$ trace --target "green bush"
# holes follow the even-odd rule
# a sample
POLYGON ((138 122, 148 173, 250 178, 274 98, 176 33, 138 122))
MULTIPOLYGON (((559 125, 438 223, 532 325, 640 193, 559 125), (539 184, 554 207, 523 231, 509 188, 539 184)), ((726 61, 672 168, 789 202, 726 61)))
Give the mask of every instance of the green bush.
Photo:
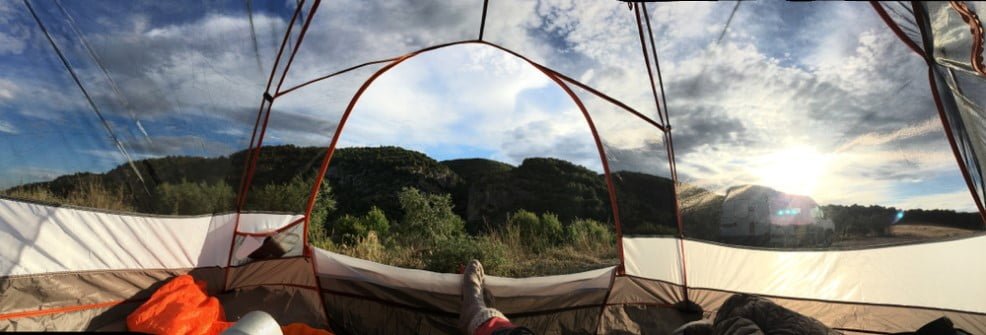
POLYGON ((540 217, 540 223, 537 234, 540 236, 540 240, 555 245, 562 241, 564 234, 564 229, 557 215, 550 213, 543 213, 540 217))
POLYGON ((522 241, 529 250, 536 252, 542 251, 555 245, 560 242, 564 232, 563 228, 557 216, 551 213, 543 213, 540 218, 534 213, 521 209, 509 216, 507 222, 508 227, 512 227, 520 231, 520 235, 522 241))
POLYGON ((233 188, 221 181, 211 184, 204 182, 197 183, 184 181, 176 184, 164 183, 159 185, 154 191, 154 213, 178 215, 210 214, 224 211, 230 208, 235 198, 233 188))
POLYGON ((260 186, 254 185, 248 194, 245 209, 252 210, 299 213, 304 211, 309 196, 311 192, 312 180, 306 180, 300 176, 296 176, 286 183, 271 183, 260 186))
POLYGON ((357 217, 347 214, 337 219, 333 225, 333 240, 339 243, 350 245, 357 241, 361 238, 366 236, 367 230, 362 221, 357 217))
POLYGON ((328 241, 327 223, 327 219, 330 214, 335 211, 336 203, 333 197, 331 188, 328 182, 324 181, 320 187, 320 191, 318 194, 310 216, 309 229, 309 239, 312 241, 328 241))
MULTIPOLYGON (((295 175, 288 183, 271 183, 260 186, 254 186, 248 194, 245 206, 245 210, 254 210, 297 213, 304 213, 314 180, 295 175)), ((327 225, 327 218, 335 211, 336 205, 329 182, 325 181, 321 184, 312 209, 309 224, 309 240, 314 241, 321 241, 328 238, 327 225)))
POLYGON ((390 227, 390 223, 383 210, 375 206, 373 206, 369 212, 363 217, 364 225, 368 231, 372 231, 376 232, 378 236, 383 237, 389 233, 390 227))
POLYGON ((382 237, 390 230, 389 222, 382 210, 374 206, 367 214, 362 217, 354 217, 347 214, 337 220, 333 226, 333 235, 335 241, 348 245, 354 245, 356 242, 366 238, 370 232, 375 232, 376 237, 382 237))
POLYGON ((414 188, 405 188, 399 193, 398 197, 403 214, 403 218, 395 228, 398 237, 409 244, 430 244, 458 237, 464 234, 464 221, 453 212, 451 198, 449 194, 439 195, 423 193, 414 188))
POLYGON ((471 259, 478 259, 483 265, 485 271, 492 274, 498 273, 499 269, 503 267, 508 263, 506 246, 490 238, 478 238, 466 236, 458 236, 437 243, 424 257, 426 270, 449 273, 454 273, 471 259))
POLYGON ((565 232, 566 242, 574 246, 581 248, 591 248, 602 245, 606 246, 611 245, 615 242, 613 232, 600 222, 590 219, 576 219, 567 227, 565 232))

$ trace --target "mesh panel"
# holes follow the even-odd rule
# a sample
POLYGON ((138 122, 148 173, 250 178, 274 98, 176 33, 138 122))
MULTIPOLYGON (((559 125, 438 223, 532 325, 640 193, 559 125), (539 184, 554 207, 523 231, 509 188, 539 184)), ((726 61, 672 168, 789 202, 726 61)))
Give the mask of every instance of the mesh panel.
POLYGON ((424 268, 437 271, 455 271, 454 266, 475 256, 491 263, 489 271, 505 275, 526 275, 568 272, 610 265, 613 258, 608 195, 597 152, 584 117, 562 90, 538 70, 514 56, 489 46, 474 44, 437 49, 410 59, 379 77, 363 94, 346 124, 325 179, 331 186, 338 210, 329 216, 326 231, 344 252, 400 266, 424 268), (545 269, 524 255, 570 248, 578 243, 597 250, 607 258, 601 263, 595 254, 580 255, 578 268, 545 269), (406 254, 414 257, 362 254, 361 250, 377 243, 390 246, 389 255, 406 254), (375 231, 371 239, 367 230, 375 231), (598 233, 602 239, 590 238, 598 233))
MULTIPOLYGON (((305 86, 275 99, 267 124, 262 147, 254 167, 250 188, 244 204, 244 210, 304 213, 316 177, 337 126, 351 98, 365 81, 385 64, 376 64, 351 71, 305 86)), ((266 121, 262 119, 261 126, 266 121)))
MULTIPOLYGON (((867 12, 866 4, 818 4, 810 6, 765 6, 745 3, 735 11, 731 27, 724 30, 723 38, 701 45, 701 53, 685 58, 665 57, 668 99, 674 132, 676 159, 682 184, 679 190, 686 236, 742 245, 793 248, 848 248, 923 241, 974 234, 978 228, 978 213, 951 155, 926 82, 924 64, 875 17, 859 17, 858 24, 837 27, 835 22, 820 20, 806 26, 790 21, 823 13, 851 19, 852 8, 867 12), (842 45, 832 45, 830 36, 809 32, 836 30, 842 45), (755 37, 760 29, 777 29, 780 34, 764 39, 755 37), (753 24, 754 20, 773 22, 769 27, 753 24), (771 39, 789 35, 785 41, 771 39)), ((659 43, 659 50, 676 47, 684 41, 668 40, 659 43)))
POLYGON ((38 187, 7 189, 9 195, 107 209, 166 214, 201 214, 232 210, 238 174, 229 156, 249 145, 249 131, 276 48, 294 9, 273 3, 216 2, 170 6, 154 2, 126 2, 95 1, 86 3, 64 2, 30 2, 35 12, 92 102, 91 106, 26 6, 16 3, 4 4, 5 27, 26 39, 21 48, 2 54, 3 83, 10 82, 10 102, 3 105, 4 121, 13 127, 3 133, 5 157, 22 158, 4 160, 2 174, 4 188, 39 181, 38 187))
POLYGON ((677 226, 675 218, 674 195, 663 131, 640 117, 600 97, 569 82, 573 90, 582 101, 593 121, 604 148, 618 206, 620 221, 624 236, 641 235, 677 235, 677 226))
MULTIPOLYGON (((929 20, 927 30, 930 35, 929 40, 934 46, 936 81, 939 85, 939 95, 942 99, 943 109, 948 116, 953 138, 959 149, 959 154, 981 201, 986 198, 982 167, 984 147, 983 121, 981 116, 986 97, 982 92, 983 86, 980 74, 976 72, 973 57, 978 57, 977 64, 982 63, 982 52, 975 54, 975 44, 983 45, 982 37, 977 38, 970 31, 970 24, 965 22, 956 4, 928 3, 921 8, 929 20)), ((981 4, 969 3, 964 5, 973 12, 982 12, 986 7, 981 4)))
POLYGON ((484 40, 500 45, 524 55, 569 77, 577 79, 608 95, 613 97, 654 119, 658 119, 645 69, 634 12, 629 10, 626 3, 605 1, 579 2, 572 3, 515 1, 491 1, 488 10, 484 40))
POLYGON ((305 43, 296 57, 285 85, 290 86, 310 80, 311 74, 320 75, 327 74, 367 62, 396 57, 413 51, 440 44, 474 39, 478 36, 483 2, 479 0, 458 1, 444 0, 412 1, 405 0, 378 2, 349 0, 345 1, 323 1, 316 13, 305 39, 315 43, 305 43))

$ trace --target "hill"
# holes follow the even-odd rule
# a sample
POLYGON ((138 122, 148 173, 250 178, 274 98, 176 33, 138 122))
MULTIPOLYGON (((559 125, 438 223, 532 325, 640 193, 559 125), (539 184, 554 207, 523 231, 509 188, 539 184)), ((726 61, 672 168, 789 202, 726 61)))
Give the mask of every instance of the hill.
MULTIPOLYGON (((570 162, 553 158, 528 158, 516 167, 489 159, 461 159, 438 162, 425 154, 397 147, 338 148, 326 177, 336 209, 329 214, 328 222, 344 215, 362 216, 374 206, 381 208, 388 218, 398 218, 402 215, 397 195, 404 187, 412 187, 431 194, 450 194, 454 212, 465 220, 467 230, 472 233, 499 228, 510 214, 522 209, 536 213, 555 213, 565 223, 580 218, 613 223, 606 180, 601 174, 570 162)), ((51 181, 24 185, 8 189, 4 193, 79 205, 164 214, 204 214, 232 210, 247 151, 241 151, 225 157, 165 157, 134 161, 143 181, 139 181, 129 163, 102 173, 79 173, 61 176, 51 181), (99 201, 88 201, 92 193, 99 193, 99 201)), ((313 178, 325 154, 324 147, 264 146, 257 166, 246 209, 303 212, 313 178)), ((624 233, 638 235, 665 235, 677 233, 672 184, 668 178, 630 171, 616 171, 613 176, 624 233)), ((889 225, 910 223, 982 230, 981 220, 976 213, 960 213, 948 210, 904 210, 902 219, 894 220, 899 210, 891 207, 826 205, 821 207, 834 223, 840 238, 887 235, 889 225)), ((693 185, 681 184, 678 190, 685 236, 716 240, 723 196, 693 185)))

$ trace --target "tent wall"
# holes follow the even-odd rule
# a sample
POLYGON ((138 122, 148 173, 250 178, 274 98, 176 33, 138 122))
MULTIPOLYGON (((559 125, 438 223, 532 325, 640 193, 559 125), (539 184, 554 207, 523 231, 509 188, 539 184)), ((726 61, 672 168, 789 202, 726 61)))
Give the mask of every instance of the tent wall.
POLYGON ((0 251, 0 276, 24 275, 78 271, 89 271, 131 269, 178 269, 198 267, 224 266, 232 234, 234 214, 180 218, 113 214, 63 207, 57 207, 0 199, 0 245, 11 246, 0 251))
MULTIPOLYGON (((225 304, 228 319, 235 320, 250 310, 263 309, 283 323, 302 322, 344 333, 455 333, 460 297, 460 275, 398 268, 314 249, 312 255, 250 262, 241 266, 227 267, 224 261, 232 234, 229 215, 178 218, 122 215, 0 199, 0 236, 6 244, 22 247, 3 251, 4 276, 0 278, 0 330, 122 330, 124 318, 169 278, 186 272, 207 283, 208 290, 225 304), (209 232, 226 240, 216 242, 209 232)), ((488 277, 488 288, 495 297, 494 305, 516 321, 543 333, 633 333, 668 330, 702 315, 683 313, 673 307, 687 298, 703 307, 708 318, 734 291, 761 294, 793 310, 817 318, 836 328, 906 332, 940 316, 949 316, 960 328, 979 333, 986 333, 986 306, 980 297, 985 296, 986 261, 957 255, 980 255, 986 252, 986 235, 943 242, 858 250, 778 252, 739 248, 672 238, 626 238, 627 274, 617 276, 615 267, 569 275, 520 279, 488 277)), ((294 215, 241 214, 241 228, 256 232, 277 232, 299 224, 294 215)))
MULTIPOLYGON (((173 217, 128 215, 0 199, 0 245, 8 246, 0 251, 0 330, 125 330, 124 319, 170 278, 183 274, 190 274, 207 284, 207 293, 218 297, 223 302, 228 319, 235 320, 247 312, 261 308, 272 314, 281 322, 303 322, 316 326, 326 326, 312 271, 311 261, 305 257, 265 260, 226 269, 236 214, 190 217, 173 217)), ((298 222, 299 217, 294 215, 250 213, 240 215, 240 233, 260 233, 280 230, 298 222)))
POLYGON ((31 331, 46 330, 69 331, 104 330, 126 330, 125 318, 170 278, 184 274, 190 274, 206 283, 209 294, 218 294, 222 288, 223 269, 217 267, 195 269, 147 269, 70 272, 4 277, 0 278, 0 331, 31 331))
MULTIPOLYGON (((315 248, 318 275, 333 331, 342 334, 437 334, 456 333, 461 291, 461 276, 456 274, 442 274, 419 270, 408 270, 341 255, 315 248)), ((515 279, 487 276, 487 289, 495 298, 493 305, 515 322, 527 326, 539 334, 595 334, 615 270, 613 267, 569 275, 515 279)))
MULTIPOLYGON (((978 333, 986 333, 986 288, 981 283, 986 282, 986 261, 973 255, 986 254, 986 235, 942 242, 856 250, 783 252, 738 248, 703 242, 685 240, 682 245, 685 276, 681 278, 678 266, 669 255, 677 255, 677 238, 624 238, 627 263, 627 275, 641 277, 635 280, 636 292, 630 296, 652 297, 656 301, 678 302, 680 283, 687 278, 688 297, 708 311, 714 312, 731 295, 739 292, 764 295, 796 311, 819 319, 830 326, 840 328, 899 332, 912 331, 938 317, 948 316, 961 328, 978 333)), ((621 297, 620 285, 614 288, 614 297, 621 297)))
MULTIPOLYGON (((849 302, 837 302, 809 299, 794 299, 770 296, 764 296, 773 302, 796 312, 813 317, 830 327, 846 332, 858 332, 862 333, 885 332, 891 333, 902 332, 911 332, 938 318, 947 317, 954 323, 955 327, 977 334, 982 334, 986 323, 986 315, 977 313, 950 311, 931 308, 872 304, 849 302)), ((734 292, 704 289, 689 289, 690 294, 697 303, 705 308, 710 308, 710 313, 714 313, 734 292)))
POLYGON ((237 320, 250 311, 261 310, 270 314, 282 325, 297 322, 301 322, 317 328, 328 328, 315 280, 311 259, 304 257, 289 258, 260 261, 230 268, 226 291, 218 296, 222 304, 228 320, 237 320))

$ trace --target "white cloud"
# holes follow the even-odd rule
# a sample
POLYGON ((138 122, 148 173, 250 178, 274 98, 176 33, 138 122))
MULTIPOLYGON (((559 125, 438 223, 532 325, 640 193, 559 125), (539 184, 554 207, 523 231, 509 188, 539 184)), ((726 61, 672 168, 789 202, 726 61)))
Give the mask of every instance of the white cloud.
POLYGON ((18 86, 12 82, 6 79, 0 78, 0 101, 5 100, 10 100, 14 98, 18 90, 18 86))
MULTIPOLYGON (((573 138, 592 147, 591 140, 584 118, 570 101, 551 99, 553 106, 543 106, 536 104, 547 95, 564 99, 565 95, 544 75, 522 60, 489 47, 475 45, 453 47, 422 55, 410 60, 379 78, 361 99, 349 121, 342 137, 343 145, 363 145, 396 144, 420 150, 438 146, 466 146, 497 153, 492 158, 501 159, 515 164, 534 154, 567 157, 572 156, 557 152, 557 145, 568 144, 573 138), (520 152, 531 155, 519 156, 520 152)), ((593 165, 600 165, 597 158, 593 165)))
POLYGON ((21 39, 13 36, 4 32, 0 31, 0 55, 7 54, 18 54, 22 52, 25 47, 25 42, 21 39))
POLYGON ((14 134, 18 134, 19 132, 17 128, 11 123, 6 121, 0 120, 0 133, 14 134))
POLYGON ((875 132, 863 134, 859 136, 835 150, 837 152, 848 150, 856 146, 868 146, 879 145, 902 140, 933 133, 937 133, 942 131, 942 125, 939 117, 935 116, 918 124, 913 125, 887 133, 879 133, 875 132))

